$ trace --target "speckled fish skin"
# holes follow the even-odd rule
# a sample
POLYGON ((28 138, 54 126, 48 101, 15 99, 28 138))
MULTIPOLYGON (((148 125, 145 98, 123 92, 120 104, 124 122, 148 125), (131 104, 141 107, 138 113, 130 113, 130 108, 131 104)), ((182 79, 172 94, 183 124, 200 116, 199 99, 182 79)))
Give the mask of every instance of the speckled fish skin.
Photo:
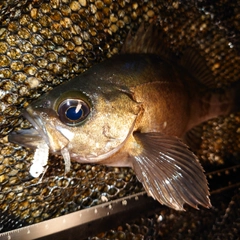
MULTIPOLYGON (((135 38, 129 37, 123 49, 123 53, 99 64, 77 77, 51 91, 34 102, 24 111, 24 115, 33 125, 39 134, 34 133, 37 141, 41 138, 45 140, 52 152, 60 154, 63 149, 67 149, 73 161, 97 163, 113 166, 124 166, 133 167, 139 179, 143 184, 147 192, 161 203, 178 210, 184 210, 183 205, 186 203, 196 208, 200 205, 207 207, 211 206, 206 178, 196 157, 180 139, 188 130, 202 122, 217 116, 227 114, 234 109, 234 90, 214 94, 211 90, 211 75, 194 51, 190 50, 183 57, 181 62, 171 58, 166 54, 161 55, 162 47, 155 47, 156 41, 141 53, 137 51, 128 53, 131 46, 139 41, 141 35, 143 39, 139 48, 144 47, 145 40, 149 42, 149 34, 157 34, 150 26, 143 37, 143 29, 140 28, 135 38), (68 99, 79 99, 87 104, 91 113, 81 122, 68 125, 62 119, 59 112, 60 105, 68 99), (200 69, 195 75, 196 65, 200 65, 200 69), (187 64, 190 69, 186 68, 187 64)), ((24 131, 19 135, 11 135, 10 140, 24 145, 24 131)), ((32 146, 36 146, 33 140, 32 146)))

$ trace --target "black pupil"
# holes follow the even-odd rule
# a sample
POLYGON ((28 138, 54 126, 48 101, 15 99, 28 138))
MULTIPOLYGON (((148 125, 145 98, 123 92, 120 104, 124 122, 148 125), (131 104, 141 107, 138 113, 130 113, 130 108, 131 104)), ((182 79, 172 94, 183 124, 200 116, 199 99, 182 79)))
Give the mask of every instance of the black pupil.
POLYGON ((82 117, 83 113, 82 109, 77 110, 77 108, 78 107, 74 106, 69 108, 65 111, 67 112, 65 113, 67 118, 74 121, 80 119, 82 117))

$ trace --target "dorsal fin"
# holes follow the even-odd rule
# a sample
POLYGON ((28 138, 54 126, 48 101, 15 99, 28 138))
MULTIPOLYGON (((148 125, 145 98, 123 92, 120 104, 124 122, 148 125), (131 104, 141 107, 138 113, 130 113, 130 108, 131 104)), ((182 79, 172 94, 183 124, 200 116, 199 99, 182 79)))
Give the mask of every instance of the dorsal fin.
POLYGON ((127 53, 141 53, 156 54, 166 59, 170 60, 177 57, 169 50, 167 41, 166 40, 165 33, 161 30, 156 21, 154 21, 147 26, 146 27, 144 22, 142 23, 135 34, 131 31, 130 30, 128 34, 124 44, 123 45, 121 51, 122 54, 127 53))
POLYGON ((207 67, 206 61, 198 52, 191 48, 187 48, 184 53, 180 60, 178 58, 175 54, 171 52, 169 44, 165 32, 157 25, 157 21, 152 21, 147 27, 143 21, 135 34, 133 34, 130 30, 121 50, 121 54, 132 53, 140 53, 155 54, 166 60, 180 65, 186 69, 193 77, 206 86, 210 88, 215 88, 216 84, 212 73, 208 66, 207 67))
POLYGON ((207 67, 206 61, 200 54, 193 49, 191 48, 187 48, 189 49, 186 49, 180 61, 180 65, 186 69, 189 73, 203 84, 208 87, 210 88, 214 88, 217 86, 216 85, 213 74, 212 73, 208 66, 207 67))

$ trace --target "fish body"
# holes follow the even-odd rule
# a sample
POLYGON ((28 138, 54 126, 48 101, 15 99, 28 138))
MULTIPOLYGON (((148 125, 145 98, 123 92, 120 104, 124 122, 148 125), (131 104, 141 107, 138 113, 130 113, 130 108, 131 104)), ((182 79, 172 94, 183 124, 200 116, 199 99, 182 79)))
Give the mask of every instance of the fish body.
POLYGON ((11 134, 8 140, 35 148, 42 142, 48 145, 50 152, 57 154, 62 154, 66 162, 73 161, 89 163, 97 163, 112 166, 125 166, 133 168, 149 195, 156 199, 161 203, 178 210, 183 210, 184 202, 196 208, 200 205, 207 207, 211 206, 206 178, 196 157, 182 140, 191 129, 200 123, 216 116, 230 113, 234 107, 234 91, 212 91, 213 77, 203 61, 192 49, 186 51, 185 55, 180 60, 170 57, 165 53, 161 55, 162 47, 158 47, 158 42, 151 39, 152 35, 156 40, 157 34, 152 24, 145 32, 141 26, 135 37, 128 36, 122 53, 94 66, 83 74, 57 87, 34 102, 23 111, 23 115, 31 122, 35 130, 22 131, 18 134, 11 134), (137 44, 141 40, 141 44, 137 44))

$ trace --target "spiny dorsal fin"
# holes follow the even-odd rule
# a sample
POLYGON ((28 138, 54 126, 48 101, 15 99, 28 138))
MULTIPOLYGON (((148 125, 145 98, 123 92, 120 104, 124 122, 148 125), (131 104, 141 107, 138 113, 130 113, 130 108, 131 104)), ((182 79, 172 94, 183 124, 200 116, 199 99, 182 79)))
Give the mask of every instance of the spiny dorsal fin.
POLYGON ((155 54, 169 60, 176 58, 176 57, 168 48, 168 44, 166 40, 165 34, 160 28, 154 20, 151 24, 146 27, 144 22, 142 23, 135 34, 133 35, 132 31, 129 31, 128 35, 122 48, 121 51, 122 54, 129 53, 142 53, 155 54))
POLYGON ((180 65, 184 67, 189 73, 203 84, 208 87, 211 88, 215 88, 216 86, 213 75, 211 71, 208 66, 207 67, 206 61, 202 56, 193 49, 192 48, 188 48, 184 53, 180 61, 180 65))
MULTIPOLYGON (((169 61, 176 62, 177 58, 175 54, 170 51, 166 36, 164 31, 160 29, 155 20, 146 27, 144 21, 140 26, 134 35, 130 30, 121 50, 121 54, 132 53, 138 53, 140 54, 145 53, 150 54, 154 54, 158 55, 164 59, 169 61)), ((200 82, 206 86, 210 88, 215 88, 216 84, 212 73, 208 66, 207 67, 206 61, 198 52, 191 48, 188 48, 184 53, 182 57, 178 63, 183 67, 195 78, 200 82)))

